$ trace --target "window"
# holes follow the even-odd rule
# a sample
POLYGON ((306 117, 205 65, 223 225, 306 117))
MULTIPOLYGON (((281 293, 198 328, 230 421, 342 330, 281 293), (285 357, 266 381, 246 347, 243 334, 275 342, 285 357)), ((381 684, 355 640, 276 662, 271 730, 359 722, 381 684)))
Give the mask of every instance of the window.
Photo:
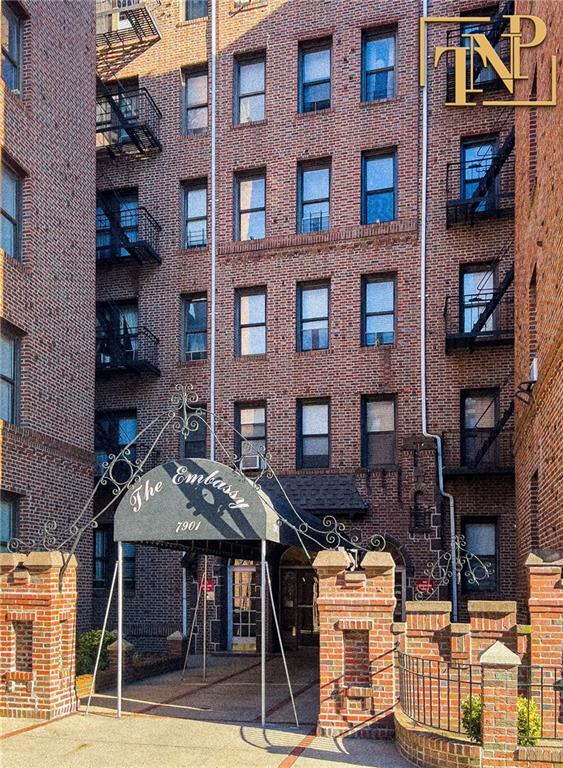
POLYGON ((383 32, 367 32, 363 38, 363 44, 362 73, 363 77, 362 88, 362 100, 367 101, 374 101, 382 99, 392 98, 395 94, 395 33, 383 32))
POLYGON ((363 314, 363 321, 362 344, 366 346, 372 346, 384 344, 393 344, 395 340, 395 279, 390 276, 370 276, 363 279, 363 298, 362 302, 363 314))
POLYGON ((195 70, 186 72, 184 76, 186 119, 185 128, 187 134, 196 134, 204 132, 208 126, 208 76, 207 69, 202 70, 195 70))
POLYGON ((391 397, 365 397, 363 401, 363 466, 369 468, 391 466, 396 465, 395 399, 391 397))
POLYGON ((263 354, 266 352, 266 289, 249 289, 237 291, 236 298, 237 324, 238 331, 237 348, 239 356, 263 354))
POLYGON ((2 184, 1 207, 2 224, 1 233, 1 246, 5 253, 17 259, 21 258, 21 178, 8 165, 2 164, 2 184))
POLYGON ((21 90, 21 42, 22 38, 21 29, 21 21, 9 6, 7 2, 2 2, 2 78, 9 90, 19 94, 21 90))
MULTIPOLYGON (((481 59, 478 55, 473 57, 467 56, 467 65, 468 87, 470 84, 469 77, 471 65, 473 66, 474 74, 474 85, 481 88, 493 82, 498 79, 496 72, 491 65, 483 66, 481 59)), ((467 35, 478 33, 491 34, 492 30, 492 23, 468 22, 460 24, 460 45, 470 49, 471 41, 467 35)), ((498 5, 485 8, 480 8, 475 11, 465 12, 461 15, 476 16, 485 16, 494 17, 498 11, 498 5)), ((505 44, 505 40, 501 37, 495 46, 496 53, 508 64, 507 48, 505 44)))
POLYGON ((266 449, 266 406, 264 402, 254 404, 236 404, 236 419, 237 429, 240 434, 236 436, 236 453, 241 459, 241 469, 257 469, 261 467, 250 465, 246 457, 259 455, 264 456, 266 449))
POLYGON ((194 360, 207 359, 207 298, 206 294, 187 296, 184 300, 185 350, 185 359, 189 361, 194 360))
POLYGON ((137 360, 139 351, 139 332, 138 309, 136 303, 132 302, 120 302, 122 303, 98 304, 96 314, 96 366, 103 367, 118 365, 123 365, 137 360))
POLYGON ((235 239, 243 241, 261 239, 265 237, 265 222, 266 218, 265 207, 265 189, 266 183, 265 174, 259 173, 251 175, 242 175, 236 177, 236 216, 235 239))
POLYGON ((4 333, 0 333, 0 419, 13 423, 17 422, 20 359, 20 341, 4 333))
POLYGON ((302 351, 308 351, 318 349, 327 349, 329 345, 329 284, 316 284, 312 285, 298 285, 298 321, 297 350, 302 351))
POLYGON ((192 20, 207 17, 208 15, 208 4, 207 0, 184 0, 185 4, 185 20, 192 20))
POLYGON ((488 576, 484 575, 483 568, 478 567, 477 561, 471 563, 478 574, 478 580, 473 584, 468 575, 468 569, 463 569, 461 576, 462 580, 462 587, 464 592, 477 592, 492 591, 498 589, 498 563, 497 552, 498 548, 497 523, 496 519, 488 518, 467 518, 462 520, 462 533, 465 538, 467 550, 476 556, 486 565, 489 572, 488 576))
POLYGON ((235 112, 234 119, 235 123, 245 123, 261 121, 265 119, 265 59, 260 57, 236 59, 236 81, 235 112))
MULTIPOLYGON (((470 200, 478 191, 480 183, 491 166, 499 142, 495 138, 483 140, 463 140, 461 147, 461 194, 462 200, 470 200)), ((476 209, 478 213, 494 209, 496 204, 496 189, 498 185, 494 182, 487 192, 479 194, 481 201, 476 209)))
POLYGON ((136 190, 119 190, 109 192, 99 193, 97 199, 96 224, 96 253, 97 259, 109 259, 114 256, 125 257, 129 256, 129 251, 122 243, 124 236, 131 243, 137 242, 139 218, 138 195, 136 190))
POLYGON ((197 408, 202 412, 200 418, 193 414, 190 419, 190 424, 197 424, 197 429, 191 430, 186 438, 182 438, 182 454, 184 458, 194 459, 197 458, 206 458, 207 454, 207 413, 206 406, 198 404, 197 408))
MULTIPOLYGON (((104 471, 103 464, 109 461, 109 454, 117 455, 123 448, 135 440, 137 433, 137 417, 135 411, 101 411, 96 413, 95 420, 95 442, 96 464, 96 475, 101 476, 104 471)), ((129 460, 134 461, 136 457, 136 447, 133 443, 130 447, 129 460)))
POLYGON ((330 180, 331 172, 329 161, 320 163, 300 165, 298 171, 298 232, 302 233, 319 232, 328 230, 330 225, 330 180))
POLYGON ((305 401, 298 402, 298 450, 297 463, 299 468, 328 468, 330 462, 329 427, 330 413, 329 399, 325 400, 305 401))
POLYGON ((299 56, 300 63, 299 72, 299 112, 305 112, 317 111, 331 107, 331 40, 326 40, 303 43, 300 45, 299 56))
POLYGON ((362 224, 372 224, 394 220, 396 216, 396 157, 394 153, 382 154, 363 155, 362 180, 362 224))
MULTIPOLYGON (((117 546, 113 540, 113 526, 109 524, 100 524, 94 531, 94 556, 93 560, 94 572, 94 588, 105 589, 110 586, 114 565, 117 558, 117 546)), ((124 542, 122 546, 123 564, 123 576, 124 586, 128 589, 135 589, 135 570, 136 548, 134 544, 124 542)))
POLYGON ((207 181, 200 181, 187 184, 184 189, 185 234, 184 243, 186 248, 197 247, 201 247, 207 244, 207 181))
MULTIPOLYGON (((462 333, 470 333, 493 296, 495 288, 495 271, 493 267, 488 265, 480 265, 463 268, 461 278, 461 309, 460 316, 462 333)), ((479 333, 492 332, 495 328, 495 313, 493 312, 488 318, 479 333)))
MULTIPOLYGON (((463 466, 472 466, 477 454, 488 438, 497 420, 498 406, 498 390, 470 390, 462 393, 462 427, 461 458, 463 466)), ((496 450, 499 446, 496 440, 487 452, 487 461, 494 464, 496 459, 496 450)))
POLYGON ((7 552, 7 546, 11 539, 15 537, 16 533, 16 529, 18 505, 17 496, 6 492, 0 491, 0 552, 7 552))

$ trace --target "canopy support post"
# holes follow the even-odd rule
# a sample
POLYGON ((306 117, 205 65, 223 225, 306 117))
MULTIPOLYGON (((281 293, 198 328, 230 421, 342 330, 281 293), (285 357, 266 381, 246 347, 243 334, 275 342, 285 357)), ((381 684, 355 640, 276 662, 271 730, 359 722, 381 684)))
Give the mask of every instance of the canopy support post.
POLYGON ((182 634, 185 639, 187 635, 188 616, 187 597, 187 569, 183 565, 183 557, 181 562, 182 572, 182 634))
POLYGON ((262 728, 265 728, 266 722, 266 591, 267 587, 266 566, 266 540, 262 539, 261 542, 261 588, 260 592, 261 600, 261 722, 262 728))
POLYGON ((293 710, 296 727, 299 728, 299 722, 290 678, 286 658, 278 620, 274 600, 269 567, 268 563, 266 562, 267 579, 272 610, 274 621, 279 642, 289 691, 293 710))
POLYGON ((119 540, 117 544, 118 558, 118 599, 117 610, 118 616, 117 657, 117 717, 120 718, 122 714, 122 689, 123 667, 123 544, 119 540))
POLYGON ((208 578, 208 555, 204 554, 204 580, 203 584, 204 592, 203 615, 203 682, 206 682, 206 672, 207 650, 207 600, 208 578))
POLYGON ((91 700, 95 690, 95 685, 100 658, 105 636, 110 608, 113 596, 118 568, 119 565, 118 560, 116 560, 109 593, 103 624, 102 630, 95 663, 91 685, 86 708, 86 714, 88 714, 90 708, 91 700))

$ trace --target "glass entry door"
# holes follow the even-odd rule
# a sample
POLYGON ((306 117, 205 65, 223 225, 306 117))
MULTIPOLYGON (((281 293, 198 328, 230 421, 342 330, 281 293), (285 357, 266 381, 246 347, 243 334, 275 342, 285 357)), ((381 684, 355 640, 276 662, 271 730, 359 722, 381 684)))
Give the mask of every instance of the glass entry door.
POLYGON ((316 646, 319 642, 318 611, 317 607, 318 585, 316 574, 312 569, 303 567, 288 567, 282 566, 280 570, 281 584, 281 628, 282 636, 285 647, 294 649, 305 646, 316 646))
POLYGON ((230 648, 234 651, 256 652, 257 618, 260 607, 260 588, 257 582, 256 564, 250 561, 235 560, 233 564, 229 566, 230 591, 229 602, 229 610, 230 625, 229 630, 230 648))

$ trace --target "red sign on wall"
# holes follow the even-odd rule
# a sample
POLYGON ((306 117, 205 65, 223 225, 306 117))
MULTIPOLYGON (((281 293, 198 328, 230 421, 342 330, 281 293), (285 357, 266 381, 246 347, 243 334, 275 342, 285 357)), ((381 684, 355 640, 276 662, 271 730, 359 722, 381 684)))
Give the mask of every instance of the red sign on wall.
POLYGON ((421 578, 415 580, 415 587, 417 592, 421 594, 430 594, 434 592, 435 588, 434 584, 434 580, 429 578, 421 578))
POLYGON ((203 586, 205 587, 206 599, 209 601, 214 601, 215 596, 214 592, 215 588, 215 582, 213 578, 208 578, 203 586))

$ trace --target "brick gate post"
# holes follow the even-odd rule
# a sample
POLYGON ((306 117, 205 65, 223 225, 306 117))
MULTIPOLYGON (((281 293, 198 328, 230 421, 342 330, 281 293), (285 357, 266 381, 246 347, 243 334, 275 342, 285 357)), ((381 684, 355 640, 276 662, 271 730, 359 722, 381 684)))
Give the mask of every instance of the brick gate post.
POLYGON ((333 550, 318 553, 314 563, 319 579, 320 677, 320 704, 318 734, 332 736, 362 729, 363 734, 384 738, 393 734, 393 709, 395 704, 394 651, 396 639, 392 632, 393 614, 396 603, 394 592, 394 561, 389 553, 369 552, 365 555, 359 570, 350 570, 354 562, 346 552, 333 550))
POLYGON ((31 717, 50 719, 76 710, 75 670, 76 590, 76 558, 71 558, 60 585, 59 580, 63 559, 60 552, 33 552, 28 555, 0 553, 0 716, 31 717))
POLYGON ((481 732, 483 751, 482 768, 514 768, 516 751, 518 744, 517 725, 518 669, 521 663, 520 658, 500 641, 496 642, 482 653, 479 660, 482 667, 482 711, 481 732))

